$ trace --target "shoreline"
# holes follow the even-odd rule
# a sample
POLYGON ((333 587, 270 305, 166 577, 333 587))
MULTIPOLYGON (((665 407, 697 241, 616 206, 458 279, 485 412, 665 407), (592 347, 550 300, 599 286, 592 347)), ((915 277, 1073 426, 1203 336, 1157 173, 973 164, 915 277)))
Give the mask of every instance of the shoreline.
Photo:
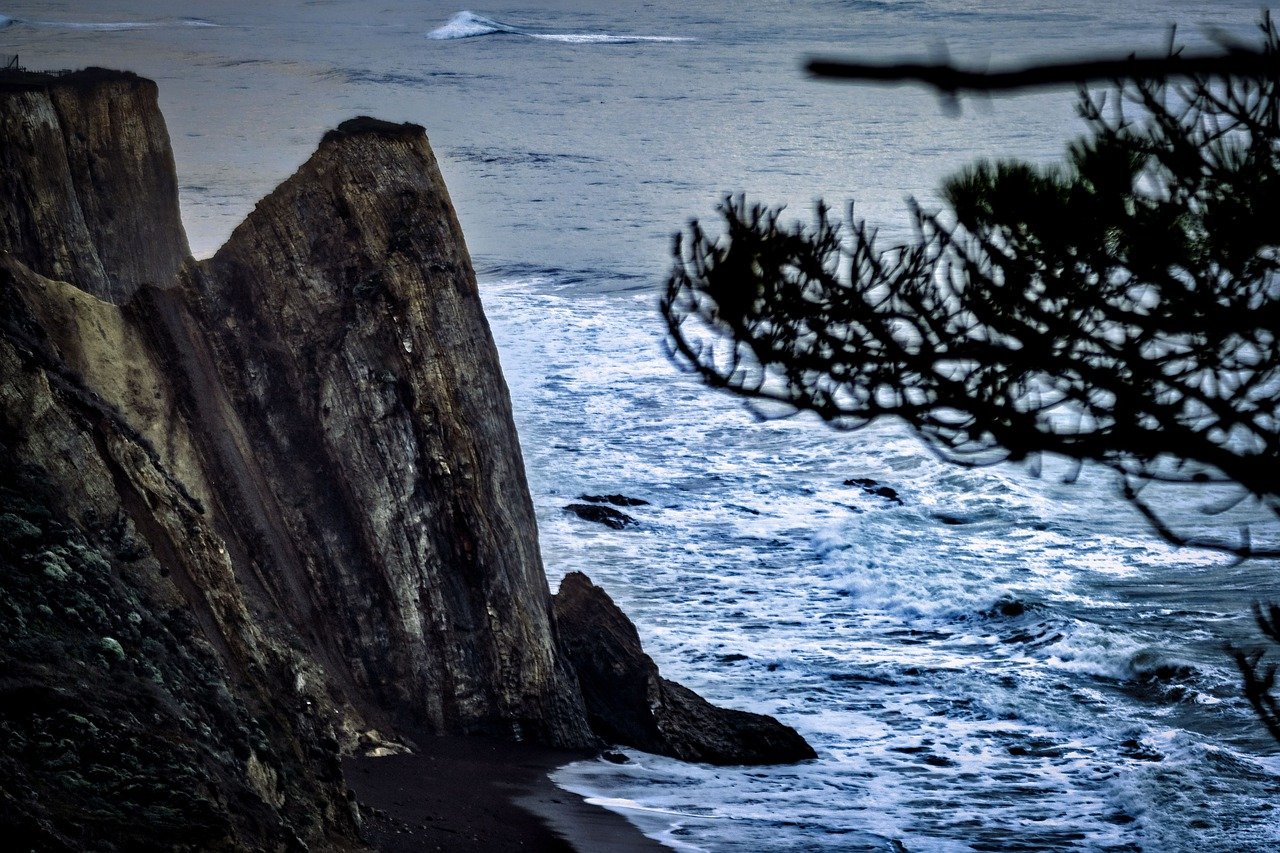
POLYGON ((622 853, 655 853, 669 849, 644 835, 622 815, 585 802, 585 798, 556 786, 547 774, 563 765, 590 757, 592 753, 506 742, 484 737, 436 736, 417 738, 417 752, 407 755, 343 759, 343 771, 361 809, 363 839, 382 853, 415 853, 438 850, 477 853, 499 850, 538 851, 542 853, 590 853, 607 850, 622 853))

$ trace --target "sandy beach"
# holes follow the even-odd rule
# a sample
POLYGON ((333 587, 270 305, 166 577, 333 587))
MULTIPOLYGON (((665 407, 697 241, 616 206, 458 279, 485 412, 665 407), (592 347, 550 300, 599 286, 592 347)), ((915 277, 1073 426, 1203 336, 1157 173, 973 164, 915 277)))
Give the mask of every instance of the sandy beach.
POLYGON ((366 840, 378 850, 394 853, 441 850, 462 853, 503 850, 591 853, 604 850, 628 853, 666 849, 647 838, 621 816, 583 801, 581 797, 556 787, 546 775, 558 766, 586 757, 582 753, 509 743, 485 738, 425 737, 417 739, 419 750, 414 755, 346 759, 344 773, 359 802, 366 840))

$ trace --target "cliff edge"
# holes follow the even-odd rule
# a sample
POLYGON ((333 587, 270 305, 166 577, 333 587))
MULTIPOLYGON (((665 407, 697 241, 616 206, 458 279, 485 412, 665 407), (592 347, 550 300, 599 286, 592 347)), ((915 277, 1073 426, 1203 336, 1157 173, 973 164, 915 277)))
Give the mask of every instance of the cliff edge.
POLYGON ((167 129, 158 107, 156 83, 127 72, 87 69, 69 74, 10 73, 0 77, 0 199, 0 248, 21 258, 32 271, 71 284, 106 301, 123 305, 142 284, 168 286, 190 253, 179 213, 177 181, 167 129))

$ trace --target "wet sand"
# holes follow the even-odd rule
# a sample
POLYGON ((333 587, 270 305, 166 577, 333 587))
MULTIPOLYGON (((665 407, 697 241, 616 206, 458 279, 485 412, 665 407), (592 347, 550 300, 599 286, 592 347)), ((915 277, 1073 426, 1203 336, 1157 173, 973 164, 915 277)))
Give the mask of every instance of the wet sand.
POLYGON ((516 744, 482 738, 430 737, 415 739, 419 748, 415 755, 347 759, 343 764, 346 777, 360 804, 365 839, 377 849, 389 853, 511 851, 653 853, 667 849, 644 836, 620 815, 586 803, 576 795, 558 788, 546 776, 553 768, 586 757, 583 753, 516 744))

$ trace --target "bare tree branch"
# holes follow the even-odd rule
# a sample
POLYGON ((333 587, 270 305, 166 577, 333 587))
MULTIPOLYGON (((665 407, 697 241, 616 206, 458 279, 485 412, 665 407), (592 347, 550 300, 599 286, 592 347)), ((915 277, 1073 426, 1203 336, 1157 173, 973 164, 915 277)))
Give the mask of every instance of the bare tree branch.
MULTIPOLYGON (((1222 77, 1193 76, 1180 85, 1158 75, 1175 66, 1152 66, 1150 76, 1118 84, 1112 92, 1081 96, 1080 111, 1092 135, 1071 145, 1066 165, 1047 168, 1016 162, 980 163, 947 180, 945 214, 910 204, 916 239, 882 248, 873 228, 851 214, 841 222, 823 205, 810 226, 783 222, 782 212, 730 196, 720 208, 724 228, 715 237, 695 222, 675 243, 676 260, 663 302, 673 354, 708 383, 750 398, 812 411, 839 428, 856 428, 883 417, 902 419, 941 457, 967 466, 1033 459, 1045 453, 1110 467, 1129 483, 1238 484, 1240 491, 1225 507, 1245 500, 1280 516, 1280 201, 1280 42, 1269 16, 1263 16, 1261 48, 1227 55, 1267 61, 1212 66, 1222 77)), ((1247 558, 1279 558, 1280 546, 1243 531, 1235 541, 1179 532, 1131 487, 1124 492, 1166 541, 1247 558)))
POLYGON ((989 93, 1106 83, 1118 80, 1161 82, 1178 78, 1258 76, 1280 72, 1275 56, 1259 51, 1236 49, 1231 51, 1197 55, 1179 54, 1144 57, 1130 56, 1029 65, 999 71, 966 69, 945 63, 870 63, 832 59, 811 59, 805 66, 808 73, 819 78, 889 84, 924 84, 947 96, 962 92, 989 93))
MULTIPOLYGON (((781 211, 729 196, 719 208, 723 226, 717 236, 695 222, 674 241, 674 264, 661 305, 673 359, 711 385, 750 399, 814 412, 837 428, 856 429, 885 417, 905 422, 938 457, 966 466, 1025 460, 1038 475, 1040 458, 1048 453, 1075 462, 1071 480, 1087 461, 1111 468, 1119 476, 1123 495, 1165 542, 1251 559, 1280 559, 1280 228, 1280 33, 1264 12, 1261 47, 1192 57, 1171 48, 1168 57, 1089 60, 986 73, 941 65, 878 65, 815 61, 808 68, 817 75, 842 79, 931 85, 946 96, 1114 80, 1107 93, 1081 92, 1079 111, 1091 134, 1071 145, 1065 165, 1050 169, 1017 162, 979 163, 945 183, 946 213, 910 206, 915 239, 882 248, 874 228, 850 214, 841 222, 821 203, 811 226, 783 222, 781 211), (1144 492, 1155 483, 1213 489, 1205 517, 1247 505, 1270 516, 1261 543, 1248 524, 1222 538, 1180 530, 1144 492)), ((1272 736, 1280 742, 1277 665, 1264 661, 1264 651, 1230 647, 1249 703, 1272 736)), ((1280 647, 1280 605, 1256 605, 1253 614, 1261 635, 1280 647)))

